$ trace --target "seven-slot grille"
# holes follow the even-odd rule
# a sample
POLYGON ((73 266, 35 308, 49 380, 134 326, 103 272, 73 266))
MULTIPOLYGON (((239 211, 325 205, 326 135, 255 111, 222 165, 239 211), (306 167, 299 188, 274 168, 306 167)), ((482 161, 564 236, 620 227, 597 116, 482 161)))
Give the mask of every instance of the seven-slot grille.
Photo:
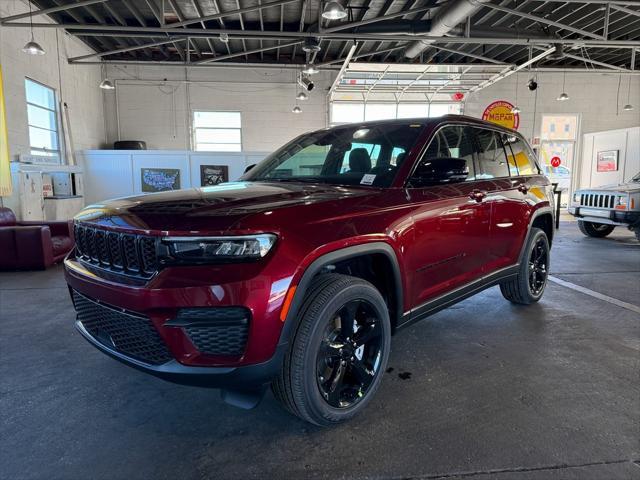
POLYGON ((74 224, 74 231, 79 259, 113 272, 141 278, 150 278, 158 269, 157 255, 156 251, 157 237, 116 232, 79 224, 74 224))
POLYGON ((173 358, 149 318, 143 316, 122 311, 93 301, 75 291, 72 291, 74 304, 77 314, 77 318, 84 328, 95 340, 109 348, 132 358, 151 364, 157 365, 165 363, 173 358))
POLYGON ((599 193, 584 193, 580 195, 580 206, 588 207, 601 208, 613 209, 615 206, 616 195, 599 193))

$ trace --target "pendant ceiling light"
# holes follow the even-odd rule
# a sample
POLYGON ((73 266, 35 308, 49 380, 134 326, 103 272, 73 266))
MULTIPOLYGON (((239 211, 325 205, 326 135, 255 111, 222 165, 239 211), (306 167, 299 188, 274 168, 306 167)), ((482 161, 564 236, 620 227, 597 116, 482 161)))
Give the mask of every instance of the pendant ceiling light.
POLYGON ((99 86, 101 89, 108 90, 114 90, 115 88, 114 84, 107 78, 106 78, 104 79, 103 79, 99 86))
POLYGON ((305 64, 304 68, 303 68, 302 72, 308 75, 311 75, 316 74, 320 71, 312 64, 305 64))
POLYGON ((296 98, 297 100, 304 101, 308 100, 308 96, 305 92, 301 91, 297 94, 296 98))
POLYGON ((31 1, 28 1, 29 7, 29 16, 30 24, 31 40, 25 44, 25 45, 22 49, 23 52, 30 55, 45 55, 45 50, 36 42, 34 38, 33 27, 33 20, 31 6, 31 1))
POLYGON ((569 95, 565 92, 565 87, 566 71, 564 71, 563 74, 563 86, 562 93, 557 97, 557 101, 566 101, 570 99, 569 95))
POLYGON ((630 103, 630 99, 631 81, 632 77, 633 76, 629 75, 628 90, 627 101, 623 108, 624 111, 630 111, 634 110, 634 106, 630 103))
POLYGON ((339 20, 344 18, 348 15, 345 9, 338 1, 330 1, 325 4, 325 6, 323 10, 322 17, 329 20, 339 20))
POLYGON ((292 113, 297 114, 303 113, 302 112, 302 110, 300 106, 296 105, 295 105, 292 110, 292 113))

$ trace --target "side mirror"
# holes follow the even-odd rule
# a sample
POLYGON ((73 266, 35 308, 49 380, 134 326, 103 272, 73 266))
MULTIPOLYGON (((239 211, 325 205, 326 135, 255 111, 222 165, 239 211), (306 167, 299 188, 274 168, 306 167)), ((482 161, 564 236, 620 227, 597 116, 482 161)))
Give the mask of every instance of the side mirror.
POLYGON ((253 164, 249 165, 245 168, 244 173, 247 173, 248 172, 256 166, 256 164, 253 164))
POLYGON ((464 181, 469 176, 469 167, 465 159, 446 157, 425 160, 417 168, 410 180, 411 186, 416 187, 455 183, 464 181))

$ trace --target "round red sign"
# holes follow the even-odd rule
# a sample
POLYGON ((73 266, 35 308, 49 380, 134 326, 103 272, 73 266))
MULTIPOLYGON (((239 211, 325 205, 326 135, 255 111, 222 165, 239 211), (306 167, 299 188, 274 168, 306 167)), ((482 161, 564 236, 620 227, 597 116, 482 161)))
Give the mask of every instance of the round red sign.
POLYGON ((551 166, 555 168, 559 167, 561 165, 561 161, 560 157, 556 156, 553 156, 551 160, 551 166))

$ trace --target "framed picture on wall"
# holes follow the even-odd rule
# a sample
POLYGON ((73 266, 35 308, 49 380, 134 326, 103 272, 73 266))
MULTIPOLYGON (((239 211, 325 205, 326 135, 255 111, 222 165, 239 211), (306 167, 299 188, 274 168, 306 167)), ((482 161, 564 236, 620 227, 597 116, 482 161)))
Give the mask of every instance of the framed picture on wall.
POLYGON ((141 190, 144 192, 156 192, 180 189, 180 169, 154 168, 141 168, 141 190))
POLYGON ((607 151, 601 151, 597 152, 597 172, 610 172, 618 170, 618 166, 619 150, 609 150, 607 151))
POLYGON ((212 186, 221 183, 229 181, 228 166, 224 165, 200 165, 200 180, 201 186, 212 186))

